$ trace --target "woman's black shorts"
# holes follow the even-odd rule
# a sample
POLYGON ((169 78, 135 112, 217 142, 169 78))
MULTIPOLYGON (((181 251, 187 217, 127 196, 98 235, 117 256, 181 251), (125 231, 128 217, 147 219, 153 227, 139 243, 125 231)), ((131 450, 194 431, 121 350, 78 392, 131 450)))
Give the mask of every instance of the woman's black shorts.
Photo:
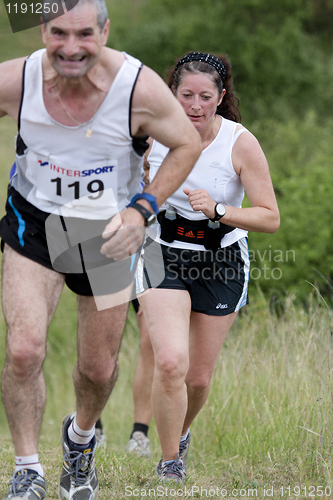
POLYGON ((244 237, 231 245, 216 251, 200 251, 174 248, 162 245, 165 275, 164 279, 157 288, 167 289, 186 290, 190 294, 193 311, 215 316, 223 316, 239 310, 244 305, 248 304, 248 285, 250 266, 247 238, 244 237))

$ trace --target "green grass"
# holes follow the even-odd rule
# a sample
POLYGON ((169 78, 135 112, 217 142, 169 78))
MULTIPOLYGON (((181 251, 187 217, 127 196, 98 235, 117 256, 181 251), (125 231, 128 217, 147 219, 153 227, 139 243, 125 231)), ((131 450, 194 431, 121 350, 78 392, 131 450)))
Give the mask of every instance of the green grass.
MULTIPOLYGON (((319 487, 333 488, 331 447, 332 443, 332 313, 313 299, 308 311, 295 307, 291 296, 282 317, 272 315, 264 298, 244 310, 231 330, 218 361, 209 398, 204 408, 192 426, 192 440, 188 469, 187 491, 195 498, 200 498, 200 487, 217 492, 223 488, 233 497, 250 497, 256 490, 257 498, 266 498, 273 487, 273 498, 281 498, 282 488, 285 497, 292 496, 292 488, 301 488, 299 498, 308 498, 319 487)), ((150 430, 152 460, 144 460, 126 456, 124 451, 132 425, 133 405, 131 392, 134 369, 138 353, 138 332, 134 313, 131 309, 125 332, 120 355, 120 372, 118 382, 103 414, 103 420, 107 441, 107 448, 98 452, 97 460, 100 478, 100 499, 138 497, 148 496, 148 488, 170 499, 175 495, 157 489, 159 484, 152 473, 160 455, 160 448, 154 422, 150 430)), ((71 376, 76 354, 76 302, 73 293, 65 291, 51 325, 48 342, 48 356, 45 366, 48 395, 40 442, 40 451, 49 487, 49 498, 57 498, 57 488, 61 459, 60 427, 63 416, 75 408, 71 376)), ((6 492, 7 482, 13 467, 13 452, 2 406, 0 412, 1 464, 0 495, 6 492)), ((1 343, 4 338, 4 327, 1 323, 1 343)))
POLYGON ((0 62, 10 59, 26 56, 35 50, 42 47, 40 32, 40 27, 34 28, 17 33, 13 33, 10 25, 4 5, 4 2, 0 2, 0 62))

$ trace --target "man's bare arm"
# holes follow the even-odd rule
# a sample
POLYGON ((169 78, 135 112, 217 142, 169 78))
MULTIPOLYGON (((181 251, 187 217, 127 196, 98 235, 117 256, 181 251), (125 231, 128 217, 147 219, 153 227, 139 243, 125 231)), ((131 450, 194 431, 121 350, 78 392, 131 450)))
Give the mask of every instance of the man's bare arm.
POLYGON ((155 196, 159 206, 182 184, 189 174, 201 153, 202 148, 200 136, 186 115, 182 107, 170 90, 157 74, 147 67, 143 67, 134 92, 132 112, 132 135, 140 135, 147 134, 170 149, 168 153, 152 182, 145 190, 155 196))
POLYGON ((25 58, 20 58, 0 63, 0 117, 8 115, 12 117, 17 124, 22 92, 22 87, 23 69, 25 58))
MULTIPOLYGON (((151 184, 146 187, 145 191, 154 195, 159 206, 179 187, 189 174, 200 155, 202 147, 200 136, 186 115, 183 109, 170 90, 157 74, 148 68, 143 66, 135 88, 132 105, 131 127, 133 136, 140 136, 147 134, 169 148, 169 152, 158 171, 151 184)), ((143 239, 144 233, 141 229, 144 223, 142 215, 131 207, 122 211, 119 217, 114 217, 106 227, 102 237, 109 240, 101 247, 101 253, 108 257, 116 259, 124 258, 136 252, 143 239), (122 231, 117 230, 128 227, 122 231)), ((151 207, 148 201, 141 199, 137 201, 151 212, 151 207)))

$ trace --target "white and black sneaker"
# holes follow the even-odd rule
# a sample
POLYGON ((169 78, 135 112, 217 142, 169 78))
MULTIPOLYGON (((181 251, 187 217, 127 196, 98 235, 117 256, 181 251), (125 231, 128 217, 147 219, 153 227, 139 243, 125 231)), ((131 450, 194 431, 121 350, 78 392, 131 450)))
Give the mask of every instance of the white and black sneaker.
POLYGON ((20 500, 24 499, 29 500, 43 500, 46 495, 46 484, 44 478, 35 471, 31 469, 24 469, 16 472, 12 477, 10 481, 8 494, 5 496, 4 500, 20 500))
POLYGON ((188 454, 191 437, 190 430, 185 440, 184 441, 180 441, 179 450, 179 454, 180 458, 182 461, 185 468, 186 470, 188 454))
POLYGON ((95 435, 89 444, 78 451, 70 448, 68 440, 68 429, 73 419, 75 414, 70 414, 63 419, 62 430, 63 462, 59 490, 59 495, 62 500, 97 500, 98 496, 98 482, 97 471, 95 461, 95 456, 97 445, 95 435))
POLYGON ((186 478, 186 470, 183 464, 181 459, 179 458, 179 454, 177 453, 174 460, 164 462, 163 463, 161 459, 155 470, 155 474, 158 475, 162 482, 177 481, 184 485, 186 478))
POLYGON ((149 443, 150 441, 146 435, 141 431, 134 431, 126 447, 126 452, 129 453, 133 453, 139 456, 151 457, 150 456, 150 452, 149 443))

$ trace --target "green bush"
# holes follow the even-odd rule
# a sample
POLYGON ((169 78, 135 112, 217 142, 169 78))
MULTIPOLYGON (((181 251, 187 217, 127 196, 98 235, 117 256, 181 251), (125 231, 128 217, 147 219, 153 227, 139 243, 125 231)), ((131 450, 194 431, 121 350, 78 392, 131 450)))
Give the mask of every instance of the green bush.
POLYGON ((295 292, 300 301, 305 301, 311 288, 310 283, 316 286, 326 298, 332 296, 333 260, 332 248, 333 244, 332 226, 333 212, 332 198, 333 192, 331 169, 333 157, 333 145, 330 139, 333 131, 333 120, 321 124, 314 112, 309 112, 304 120, 293 119, 283 125, 272 120, 253 125, 252 130, 259 139, 267 155, 281 215, 281 226, 277 233, 271 235, 251 233, 249 239, 252 256, 252 285, 259 284, 262 290, 280 298, 288 292, 295 292))
POLYGON ((248 236, 252 262, 250 294, 256 294, 257 287, 280 302, 288 292, 294 292, 300 301, 305 301, 312 288, 309 281, 327 297, 333 292, 330 284, 333 272, 331 221, 333 213, 331 202, 333 192, 330 175, 333 153, 331 141, 333 123, 332 117, 331 78, 333 65, 329 63, 331 56, 324 49, 318 30, 310 29, 311 23, 326 7, 311 0, 240 0, 236 3, 232 0, 145 0, 137 2, 126 0, 120 5, 111 3, 112 16, 118 22, 111 29, 110 44, 135 55, 162 75, 175 58, 189 50, 198 50, 228 53, 232 63, 236 90, 240 99, 243 122, 259 139, 268 158, 281 214, 281 227, 275 235, 253 233, 248 236))
POLYGON ((310 103, 320 114, 328 116, 332 113, 332 100, 329 90, 332 74, 332 70, 316 36, 309 34, 305 27, 313 12, 304 0, 282 0, 278 1, 256 0, 192 0, 142 0, 138 3, 128 0, 118 5, 110 3, 111 18, 116 21, 111 27, 109 45, 124 50, 137 57, 162 75, 175 59, 191 49, 217 53, 226 52, 231 59, 236 88, 242 103, 242 114, 246 120, 272 116, 276 119, 287 119, 295 114, 303 116, 310 103))

